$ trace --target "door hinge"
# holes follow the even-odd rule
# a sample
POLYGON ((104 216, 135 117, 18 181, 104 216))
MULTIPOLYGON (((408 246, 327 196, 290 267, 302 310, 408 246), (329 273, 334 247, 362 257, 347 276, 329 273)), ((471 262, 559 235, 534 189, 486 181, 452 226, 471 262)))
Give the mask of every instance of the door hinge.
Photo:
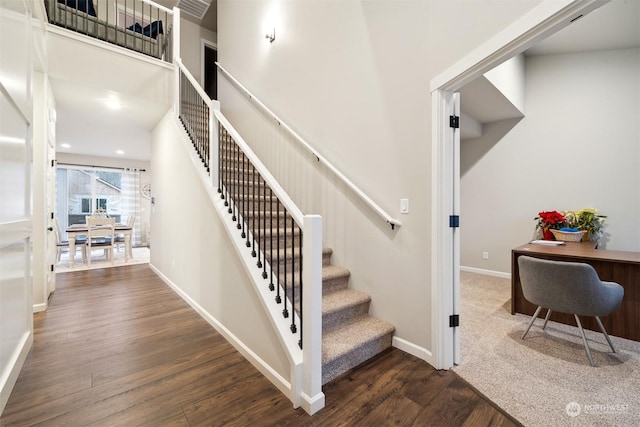
POLYGON ((460 219, 459 215, 450 215, 449 220, 449 226, 452 228, 458 228, 460 225, 460 219))
POLYGON ((456 129, 460 127, 459 124, 459 116, 450 115, 450 127, 452 128, 456 128, 456 129))
POLYGON ((449 315, 449 327, 459 327, 459 314, 449 315))
POLYGON ((54 266, 52 263, 50 266, 50 271, 53 272, 54 272, 54 266))

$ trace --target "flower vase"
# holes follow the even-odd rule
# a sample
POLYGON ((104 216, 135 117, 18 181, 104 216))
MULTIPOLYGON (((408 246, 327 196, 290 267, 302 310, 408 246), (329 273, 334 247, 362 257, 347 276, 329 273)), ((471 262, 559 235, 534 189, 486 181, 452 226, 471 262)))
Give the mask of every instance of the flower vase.
POLYGON ((581 240, 582 242, 586 242, 590 241, 591 237, 591 231, 589 230, 587 230, 585 234, 583 236, 581 240))
POLYGON ((545 240, 555 240, 555 238, 553 234, 550 229, 542 229, 542 233, 544 241, 545 240))

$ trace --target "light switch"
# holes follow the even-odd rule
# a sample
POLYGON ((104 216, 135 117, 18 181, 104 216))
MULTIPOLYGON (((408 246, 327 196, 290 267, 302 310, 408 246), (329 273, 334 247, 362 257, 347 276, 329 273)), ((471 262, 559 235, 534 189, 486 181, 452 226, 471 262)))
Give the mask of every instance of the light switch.
POLYGON ((400 212, 403 214, 408 214, 409 212, 409 199, 401 199, 400 202, 400 212))

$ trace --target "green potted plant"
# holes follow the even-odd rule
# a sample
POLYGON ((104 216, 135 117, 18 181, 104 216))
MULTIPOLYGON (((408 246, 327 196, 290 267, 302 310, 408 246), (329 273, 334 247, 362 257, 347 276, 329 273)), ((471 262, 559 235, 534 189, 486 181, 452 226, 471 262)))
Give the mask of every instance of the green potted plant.
POLYGON ((583 237, 582 241, 597 240, 600 236, 606 216, 599 214, 598 210, 594 208, 586 208, 576 211, 564 211, 565 220, 568 227, 575 228, 586 232, 583 237))

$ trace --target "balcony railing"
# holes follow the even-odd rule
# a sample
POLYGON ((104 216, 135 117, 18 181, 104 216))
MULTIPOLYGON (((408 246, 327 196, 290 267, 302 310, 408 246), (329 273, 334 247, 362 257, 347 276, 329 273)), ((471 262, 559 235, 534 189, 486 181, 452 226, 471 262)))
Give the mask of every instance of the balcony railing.
POLYGON ((179 11, 176 7, 172 10, 147 0, 44 0, 49 22, 55 25, 122 47, 169 62, 173 62, 174 28, 174 21, 179 18, 179 11))

